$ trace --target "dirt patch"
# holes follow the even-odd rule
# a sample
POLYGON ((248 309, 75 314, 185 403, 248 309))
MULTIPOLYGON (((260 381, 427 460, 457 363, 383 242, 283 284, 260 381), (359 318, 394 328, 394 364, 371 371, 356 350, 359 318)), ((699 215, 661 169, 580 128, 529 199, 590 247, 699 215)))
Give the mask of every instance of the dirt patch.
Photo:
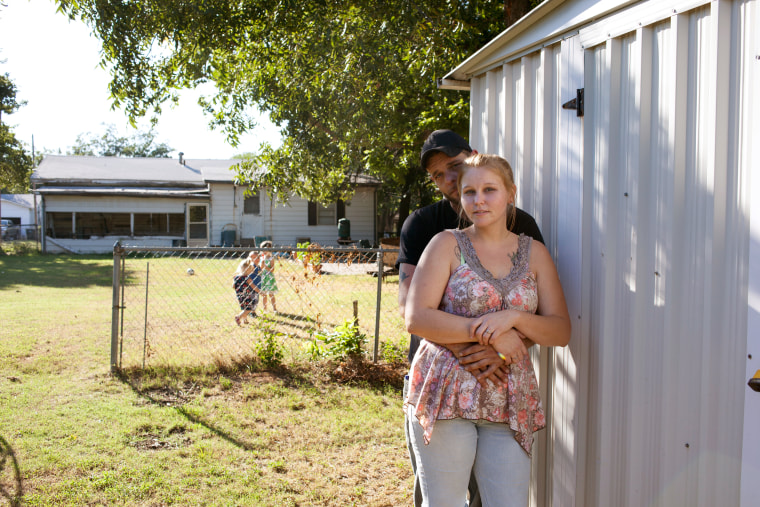
POLYGON ((190 445, 193 441, 188 437, 179 440, 171 441, 162 439, 157 436, 151 436, 140 440, 130 442, 131 446, 143 451, 151 451, 176 449, 190 445))

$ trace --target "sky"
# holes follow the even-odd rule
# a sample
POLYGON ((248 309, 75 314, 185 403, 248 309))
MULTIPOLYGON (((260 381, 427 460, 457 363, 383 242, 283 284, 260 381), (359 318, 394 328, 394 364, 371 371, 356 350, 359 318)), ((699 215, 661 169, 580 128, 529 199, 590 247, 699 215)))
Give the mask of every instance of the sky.
MULTIPOLYGON (((17 138, 30 149, 34 143, 35 152, 66 153, 66 149, 74 145, 79 134, 102 134, 108 125, 114 124, 120 135, 131 137, 138 131, 130 126, 122 110, 111 111, 108 89, 110 74, 98 66, 100 45, 85 23, 71 21, 64 15, 56 12, 56 4, 51 0, 9 0, 6 7, 0 6, 0 74, 8 74, 17 87, 17 101, 26 100, 27 104, 12 115, 3 115, 3 122, 12 126, 17 138)), ((256 128, 242 138, 237 149, 227 144, 223 132, 208 129, 208 121, 196 101, 202 90, 183 91, 178 107, 172 109, 166 105, 155 129, 155 142, 165 143, 174 149, 171 155, 176 158, 181 150, 187 159, 227 159, 244 152, 255 152, 262 141, 276 146, 281 144, 279 130, 264 116, 260 117, 256 128)), ((147 120, 138 125, 139 130, 147 131, 149 127, 147 120)))

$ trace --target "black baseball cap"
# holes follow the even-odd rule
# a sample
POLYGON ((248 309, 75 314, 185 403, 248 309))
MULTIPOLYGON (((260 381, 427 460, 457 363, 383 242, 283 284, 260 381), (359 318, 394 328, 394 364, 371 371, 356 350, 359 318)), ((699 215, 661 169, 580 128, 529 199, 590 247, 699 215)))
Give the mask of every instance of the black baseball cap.
POLYGON ((428 136, 423 145, 421 152, 420 161, 422 169, 425 170, 428 160, 435 152, 439 151, 444 153, 450 157, 455 157, 463 151, 471 152, 472 148, 460 135, 453 131, 448 129, 442 129, 435 131, 428 136))

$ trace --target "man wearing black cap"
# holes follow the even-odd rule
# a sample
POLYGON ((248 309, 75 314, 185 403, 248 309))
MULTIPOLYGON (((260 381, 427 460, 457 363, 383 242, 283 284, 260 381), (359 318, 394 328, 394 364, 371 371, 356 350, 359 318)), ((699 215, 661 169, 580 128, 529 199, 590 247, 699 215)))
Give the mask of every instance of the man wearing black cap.
MULTIPOLYGON (((405 304, 412 277, 424 249, 436 234, 446 229, 462 228, 469 225, 459 213, 460 209, 457 176, 463 161, 475 152, 459 134, 447 129, 434 131, 426 140, 421 151, 421 165, 444 196, 440 201, 415 211, 405 220, 401 231, 399 256, 397 262, 399 273, 399 307, 403 318, 405 311, 405 304)), ((506 372, 500 368, 505 364, 492 347, 469 343, 446 345, 459 359, 460 363, 475 375, 482 384, 488 379, 497 382, 506 372)), ((512 232, 529 236, 543 243, 543 237, 533 217, 516 207, 516 219, 511 228, 512 232)), ((419 506, 423 503, 420 488, 416 475, 416 466, 414 454, 409 442, 409 420, 404 420, 410 456, 415 477, 414 505, 419 506)), ((481 503, 474 477, 470 477, 469 507, 480 507, 481 503)), ((408 359, 411 364, 422 339, 415 335, 411 335, 408 359)))

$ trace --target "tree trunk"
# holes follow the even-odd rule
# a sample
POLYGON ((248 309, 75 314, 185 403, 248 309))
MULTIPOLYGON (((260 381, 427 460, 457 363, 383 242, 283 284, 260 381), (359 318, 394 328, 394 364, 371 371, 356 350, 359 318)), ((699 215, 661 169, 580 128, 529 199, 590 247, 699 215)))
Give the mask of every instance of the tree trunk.
POLYGON ((525 15, 531 10, 531 0, 505 0, 504 5, 504 12, 505 26, 509 27, 512 25, 525 15))

